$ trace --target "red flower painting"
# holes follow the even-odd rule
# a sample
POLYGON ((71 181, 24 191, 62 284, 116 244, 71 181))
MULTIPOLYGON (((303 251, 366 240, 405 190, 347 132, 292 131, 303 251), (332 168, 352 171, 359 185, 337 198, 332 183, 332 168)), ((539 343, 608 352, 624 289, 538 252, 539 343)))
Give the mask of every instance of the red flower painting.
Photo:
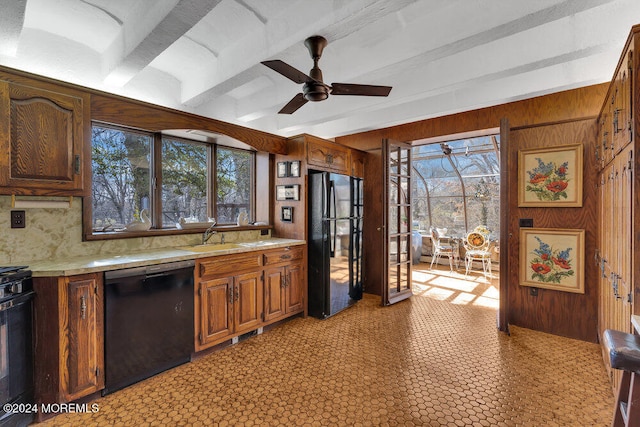
POLYGON ((533 263, 532 265, 531 263, 531 267, 536 273, 541 274, 545 274, 547 273, 552 269, 547 265, 539 263, 533 263))
POLYGON ((565 181, 556 181, 549 183, 546 187, 548 190, 554 193, 557 193, 562 191, 565 190, 568 185, 569 184, 565 181))

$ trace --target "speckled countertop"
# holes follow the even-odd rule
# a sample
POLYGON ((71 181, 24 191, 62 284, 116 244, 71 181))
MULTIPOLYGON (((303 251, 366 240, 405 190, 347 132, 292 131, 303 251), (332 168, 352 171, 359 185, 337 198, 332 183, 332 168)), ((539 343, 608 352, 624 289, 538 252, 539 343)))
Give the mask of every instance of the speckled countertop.
POLYGON ((67 276, 136 267, 215 256, 285 247, 305 244, 305 240, 300 240, 276 238, 255 241, 174 247, 111 255, 95 255, 70 259, 44 260, 30 263, 29 267, 34 277, 67 276))

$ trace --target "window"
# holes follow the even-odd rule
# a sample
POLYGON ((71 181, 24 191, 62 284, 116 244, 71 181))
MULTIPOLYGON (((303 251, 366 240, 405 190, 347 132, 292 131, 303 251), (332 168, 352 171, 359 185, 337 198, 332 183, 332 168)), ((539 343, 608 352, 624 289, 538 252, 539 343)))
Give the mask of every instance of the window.
POLYGON ((162 223, 166 225, 175 225, 181 216, 190 222, 204 222, 208 221, 207 182, 208 148, 206 144, 190 142, 174 139, 162 138, 162 223))
POLYGON ((234 223, 240 212, 244 211, 250 214, 251 210, 250 200, 254 168, 253 161, 253 157, 251 153, 243 150, 219 147, 216 153, 216 204, 218 221, 222 223, 234 223))
POLYGON ((213 218, 220 224, 235 224, 238 213, 245 211, 249 216, 250 220, 254 220, 255 152, 216 144, 160 135, 94 123, 92 130, 92 224, 94 232, 122 230, 127 224, 140 217, 142 210, 147 209, 156 228, 174 228, 181 217, 190 222, 206 222, 213 218), (154 170, 153 164, 159 165, 158 170, 154 170))
POLYGON ((151 150, 153 139, 150 135, 127 130, 93 126, 92 131, 92 223, 95 231, 112 231, 122 228, 139 216, 141 210, 150 208, 150 181, 151 150))

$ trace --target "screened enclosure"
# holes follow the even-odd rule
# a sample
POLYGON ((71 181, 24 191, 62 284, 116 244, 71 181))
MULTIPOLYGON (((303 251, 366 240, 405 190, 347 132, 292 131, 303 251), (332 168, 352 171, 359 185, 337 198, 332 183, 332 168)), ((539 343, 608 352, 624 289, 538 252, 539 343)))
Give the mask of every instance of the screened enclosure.
POLYGON ((413 229, 428 231, 430 227, 447 229, 447 235, 461 238, 478 226, 485 226, 489 231, 489 238, 496 241, 499 237, 500 223, 499 208, 500 204, 499 159, 499 135, 489 135, 480 137, 420 145, 420 141, 415 141, 412 150, 414 176, 412 190, 413 216, 413 229))

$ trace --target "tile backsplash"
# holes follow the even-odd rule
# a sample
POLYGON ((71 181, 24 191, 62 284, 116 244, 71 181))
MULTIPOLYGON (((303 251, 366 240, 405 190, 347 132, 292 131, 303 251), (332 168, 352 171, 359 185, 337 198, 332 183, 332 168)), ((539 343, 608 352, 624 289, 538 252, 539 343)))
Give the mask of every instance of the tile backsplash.
MULTIPOLYGON (((106 255, 201 243, 201 234, 142 237, 84 242, 82 238, 82 198, 75 197, 70 208, 34 208, 26 209, 26 228, 10 229, 11 197, 7 196, 0 196, 0 265, 23 264, 28 265, 31 261, 61 259, 99 254, 106 255)), ((260 238, 260 230, 224 231, 226 242, 254 240, 260 238)), ((212 241, 216 241, 219 237, 213 236, 212 241)))

